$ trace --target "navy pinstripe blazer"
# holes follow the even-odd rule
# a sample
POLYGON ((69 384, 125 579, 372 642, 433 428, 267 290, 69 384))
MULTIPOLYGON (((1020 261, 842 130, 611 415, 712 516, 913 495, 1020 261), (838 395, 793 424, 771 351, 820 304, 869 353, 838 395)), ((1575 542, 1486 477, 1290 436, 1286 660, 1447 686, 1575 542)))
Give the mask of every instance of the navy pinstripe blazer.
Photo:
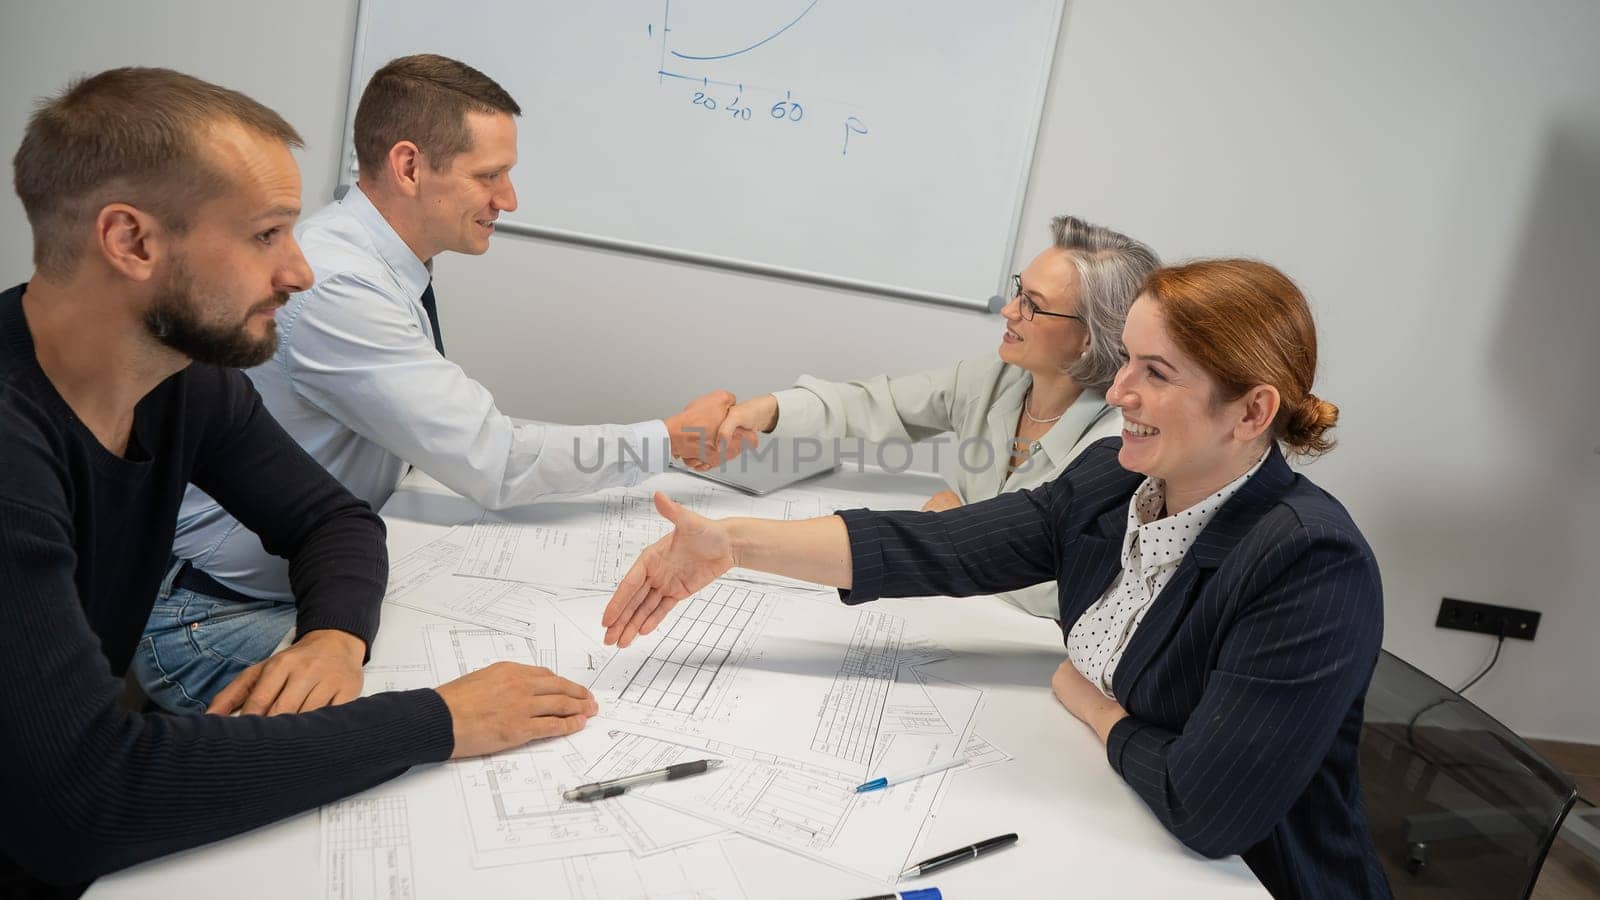
MULTIPOLYGON (((1207 857, 1240 854, 1275 897, 1340 898, 1391 896, 1369 832, 1358 777, 1357 750, 1365 696, 1382 640, 1381 586, 1374 556, 1341 503, 1290 469, 1275 446, 1257 473, 1217 512, 1141 621, 1113 674, 1118 698, 1130 715, 1112 728, 1107 747, 1109 762, 1179 841, 1207 857)), ((853 588, 840 594, 850 604, 887 596, 965 596, 1010 590, 1052 579, 1059 583, 1062 634, 1109 588, 1120 568, 1128 504, 1143 476, 1123 470, 1117 460, 1120 438, 1094 444, 1051 484, 940 513, 844 511, 853 558, 853 588)))

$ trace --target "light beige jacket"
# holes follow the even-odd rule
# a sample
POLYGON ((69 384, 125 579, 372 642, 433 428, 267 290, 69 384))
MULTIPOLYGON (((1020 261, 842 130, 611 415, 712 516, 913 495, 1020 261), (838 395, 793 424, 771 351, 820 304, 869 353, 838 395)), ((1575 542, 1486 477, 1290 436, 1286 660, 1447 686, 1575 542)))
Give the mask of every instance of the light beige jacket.
MULTIPOLYGON (((1028 462, 1008 474, 1008 463, 1031 374, 991 356, 965 360, 948 369, 895 377, 881 376, 858 381, 829 382, 806 375, 799 379, 795 388, 776 392, 780 412, 773 434, 778 437, 859 438, 870 442, 918 441, 953 432, 955 438, 939 450, 940 460, 954 460, 957 472, 954 488, 965 504, 992 498, 1002 492, 1037 487, 1055 478, 1077 455, 1096 441, 1121 434, 1121 412, 1107 404, 1102 394, 1086 390, 1046 434, 1031 445, 1028 462)), ((1054 581, 1000 596, 1036 616, 1059 617, 1059 602, 1054 581)))

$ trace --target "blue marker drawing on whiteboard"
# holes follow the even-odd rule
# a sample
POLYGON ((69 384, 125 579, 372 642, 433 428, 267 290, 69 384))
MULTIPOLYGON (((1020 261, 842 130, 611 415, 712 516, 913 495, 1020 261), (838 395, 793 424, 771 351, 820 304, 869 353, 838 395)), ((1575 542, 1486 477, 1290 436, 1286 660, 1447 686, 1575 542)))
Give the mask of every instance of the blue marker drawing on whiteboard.
POLYGON ((741 83, 713 80, 703 77, 690 76, 663 70, 657 72, 658 76, 678 79, 701 83, 703 87, 707 85, 715 85, 725 87, 736 88, 742 91, 744 87, 741 83))
MULTIPOLYGON (((708 111, 721 109, 736 121, 749 121, 754 118, 754 108, 769 96, 775 98, 768 110, 770 120, 799 126, 807 117, 809 103, 822 103, 829 111, 842 106, 840 113, 861 112, 862 107, 851 101, 810 96, 805 104, 795 100, 793 89, 779 89, 774 86, 748 83, 738 70, 712 69, 738 80, 713 80, 706 72, 669 71, 665 62, 668 55, 680 60, 700 61, 727 60, 747 54, 791 30, 816 7, 818 0, 790 0, 805 3, 804 8, 783 26, 740 49, 721 53, 693 53, 681 51, 671 46, 680 39, 668 32, 680 31, 670 25, 671 0, 663 0, 661 60, 656 73, 660 82, 668 78, 691 82, 696 89, 692 92, 691 103, 708 111), (747 90, 753 95, 748 98, 744 95, 747 90)), ((866 135, 869 129, 859 115, 848 115, 844 120, 845 133, 840 155, 847 156, 851 135, 866 135)), ((818 31, 819 26, 802 30, 812 40, 822 39, 818 31)), ((734 61, 733 66, 749 65, 747 61, 734 61)), ((773 3, 769 0, 771 6, 787 5, 783 0, 773 3)), ((795 129, 797 135, 810 129, 795 129)), ((728 23, 724 21, 720 23, 726 31, 728 23)))
POLYGON ((773 104, 769 112, 773 119, 784 119, 798 123, 804 117, 804 108, 800 103, 793 101, 791 92, 786 91, 784 99, 773 104))
POLYGON ((845 120, 844 127, 844 141, 841 155, 847 155, 850 137, 852 133, 863 135, 868 134, 868 130, 863 122, 858 118, 854 116, 850 116, 845 120))
POLYGON ((671 30, 669 25, 670 7, 670 0, 666 0, 663 13, 662 44, 660 60, 658 64, 658 74, 665 75, 665 60, 667 49, 668 34, 671 30))
POLYGON ((794 19, 771 34, 742 49, 716 54, 687 54, 675 50, 671 51, 672 55, 681 59, 704 61, 725 59, 747 53, 773 40, 791 28, 807 15, 819 0, 813 0, 810 4, 794 19))

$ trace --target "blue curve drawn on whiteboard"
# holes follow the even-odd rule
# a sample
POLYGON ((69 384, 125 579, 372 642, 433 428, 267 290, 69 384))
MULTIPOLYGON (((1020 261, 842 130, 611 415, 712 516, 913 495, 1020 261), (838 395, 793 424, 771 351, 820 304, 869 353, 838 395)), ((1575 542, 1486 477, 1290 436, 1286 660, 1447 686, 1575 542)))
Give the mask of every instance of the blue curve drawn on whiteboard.
POLYGON ((814 0, 792 21, 765 38, 743 49, 716 55, 688 55, 675 50, 670 51, 676 57, 688 60, 706 61, 724 59, 746 53, 757 48, 774 39, 795 25, 809 13, 819 0, 814 0))

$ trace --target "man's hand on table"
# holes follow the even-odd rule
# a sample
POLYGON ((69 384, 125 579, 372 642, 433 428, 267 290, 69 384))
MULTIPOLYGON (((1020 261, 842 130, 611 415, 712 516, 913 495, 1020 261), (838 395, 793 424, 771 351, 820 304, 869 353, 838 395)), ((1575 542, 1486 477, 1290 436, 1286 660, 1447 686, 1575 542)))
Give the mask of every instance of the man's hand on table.
POLYGON ((453 758, 479 756, 518 746, 533 740, 577 733, 599 709, 588 688, 554 674, 549 669, 501 661, 436 688, 451 714, 454 737, 453 758))
POLYGON ((217 695, 207 710, 207 714, 273 715, 304 712, 347 702, 360 696, 362 684, 362 664, 367 645, 360 639, 347 633, 330 629, 309 631, 288 648, 243 671, 217 695))

